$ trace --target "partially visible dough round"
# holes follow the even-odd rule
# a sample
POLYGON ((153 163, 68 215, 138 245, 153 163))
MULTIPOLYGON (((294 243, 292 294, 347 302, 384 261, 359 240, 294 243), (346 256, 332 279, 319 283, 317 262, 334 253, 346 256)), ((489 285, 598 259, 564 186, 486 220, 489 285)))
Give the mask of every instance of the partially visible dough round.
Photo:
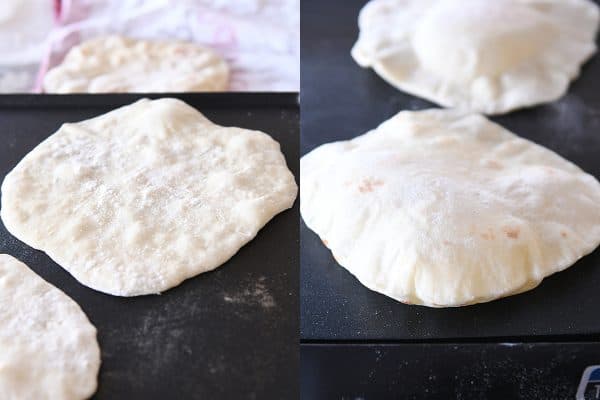
POLYGON ((0 254, 0 398, 4 400, 76 400, 89 398, 96 390, 98 373, 100 365, 100 351, 96 337, 96 330, 79 306, 64 293, 39 277, 24 264, 7 254, 0 254))
POLYGON ((596 248, 600 242, 600 185, 596 179, 551 151, 517 136, 479 115, 464 115, 454 110, 429 110, 418 112, 401 112, 374 130, 352 140, 322 145, 301 158, 301 213, 308 227, 317 233, 331 250, 336 260, 369 288, 403 302, 437 307, 458 306, 488 301, 528 290, 538 285, 544 277, 565 269, 596 248))
POLYGON ((194 43, 179 41, 155 41, 134 39, 117 36, 108 36, 91 39, 80 44, 70 50, 61 64, 47 72, 43 82, 44 91, 48 93, 95 93, 118 92, 184 92, 225 91, 228 85, 229 69, 225 61, 212 50, 194 43))
POLYGON ((359 17, 360 36, 352 51, 353 58, 363 67, 371 67, 388 82, 400 89, 447 107, 490 114, 504 113, 514 109, 552 101, 560 97, 567 91, 570 81, 578 76, 581 65, 596 51, 595 40, 599 19, 598 6, 587 0, 372 0, 362 10, 359 17))
POLYGON ((152 101, 144 99, 95 118, 76 123, 68 123, 26 155, 6 177, 2 185, 2 219, 7 229, 18 238, 36 249, 41 249, 82 283, 94 289, 114 295, 131 296, 162 292, 197 274, 211 270, 224 263, 256 235, 273 216, 292 206, 298 189, 277 142, 263 132, 215 125, 192 107, 177 99, 164 98, 152 101))

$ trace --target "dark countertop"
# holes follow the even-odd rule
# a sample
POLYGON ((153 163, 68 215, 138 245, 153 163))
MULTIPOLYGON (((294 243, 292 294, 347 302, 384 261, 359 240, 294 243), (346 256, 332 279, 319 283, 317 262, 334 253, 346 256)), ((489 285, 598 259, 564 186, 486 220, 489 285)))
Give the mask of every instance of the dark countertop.
MULTIPOLYGON (((98 390, 93 399, 243 399, 298 398, 298 321, 298 202, 293 208, 278 215, 261 230, 256 237, 220 268, 190 279, 163 294, 130 298, 114 297, 84 287, 42 252, 34 250, 11 236, 0 223, 0 252, 11 254, 24 262, 46 280, 62 290, 79 304, 97 329, 102 358, 98 390)), ((61 123, 76 121, 101 114, 143 96, 133 95, 103 95, 47 96, 0 96, 0 180, 34 146, 58 129, 61 123)), ((216 123, 266 131, 280 142, 290 170, 298 177, 298 111, 296 95, 210 94, 175 95, 195 107, 216 123)))
MULTIPOLYGON (((350 341, 408 341, 415 342, 452 340, 600 340, 600 320, 597 316, 597 305, 600 299, 600 249, 582 259, 569 269, 545 279, 538 288, 519 295, 484 304, 452 309, 437 309, 405 305, 365 288, 349 273, 338 265, 314 233, 301 224, 301 339, 307 342, 350 341)), ((347 0, 341 8, 338 1, 323 2, 307 0, 302 2, 302 26, 301 153, 305 154, 322 143, 353 138, 375 127, 401 110, 431 108, 433 104, 394 89, 372 71, 360 68, 351 58, 350 50, 358 34, 357 17, 364 0, 347 0)), ((598 54, 583 67, 582 76, 573 83, 567 95, 557 102, 516 112, 493 119, 519 135, 550 148, 595 176, 600 177, 600 58, 598 54)))

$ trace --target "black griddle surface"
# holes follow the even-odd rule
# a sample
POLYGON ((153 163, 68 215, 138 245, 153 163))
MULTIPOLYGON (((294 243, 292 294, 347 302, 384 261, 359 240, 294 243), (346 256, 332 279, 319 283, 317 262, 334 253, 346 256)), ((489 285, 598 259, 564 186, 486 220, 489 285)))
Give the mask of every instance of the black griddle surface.
MULTIPOLYGON (((352 399, 418 399, 503 400, 512 399, 535 400, 574 399, 585 368, 591 365, 597 365, 600 358, 600 343, 515 343, 493 344, 486 343, 472 344, 361 344, 352 346, 344 344, 305 344, 301 346, 301 400, 352 399)), ((593 398, 596 389, 592 383, 587 398, 593 398)))
MULTIPOLYGON (((78 303, 97 329, 102 358, 98 390, 93 399, 237 399, 297 398, 298 348, 298 203, 293 208, 278 215, 261 230, 256 237, 220 268, 190 279, 163 294, 129 298, 115 297, 97 292, 80 284, 46 255, 23 244, 11 236, 0 223, 0 252, 12 255, 24 262, 46 280, 62 290, 78 303), (270 306, 264 296, 273 298, 275 306, 270 306)), ((280 142, 290 170, 298 177, 298 107, 296 94, 190 94, 186 95, 87 95, 46 96, 16 95, 0 96, 0 180, 25 155, 63 123, 87 119, 143 97, 177 97, 197 108, 217 124, 263 130, 280 142)))
MULTIPOLYGON (((600 319, 597 312, 600 299, 600 250, 587 256, 565 271, 546 278, 538 288, 522 294, 484 304, 452 309, 437 309, 404 305, 364 287, 349 273, 337 264, 316 235, 301 222, 301 339, 308 341, 352 340, 433 341, 453 339, 494 340, 501 338, 521 338, 525 340, 555 339, 559 336, 567 340, 600 339, 600 319)), ((396 90, 370 70, 360 68, 349 55, 358 33, 357 20, 359 10, 366 1, 324 2, 308 0, 302 3, 302 42, 301 101, 302 113, 301 151, 303 155, 325 142, 350 139, 372 129, 401 110, 415 110, 437 107, 431 103, 396 90)), ((596 56, 583 67, 582 75, 571 86, 568 94, 557 102, 516 112, 492 119, 521 136, 552 149, 596 177, 600 176, 600 57, 596 56)))

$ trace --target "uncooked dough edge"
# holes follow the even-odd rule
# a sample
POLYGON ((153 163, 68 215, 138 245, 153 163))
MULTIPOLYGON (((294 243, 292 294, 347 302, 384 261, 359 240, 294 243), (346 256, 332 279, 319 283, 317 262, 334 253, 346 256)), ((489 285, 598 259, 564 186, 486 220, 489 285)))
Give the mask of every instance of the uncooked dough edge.
POLYGON ((94 379, 89 383, 93 383, 86 391, 82 398, 88 399, 98 390, 98 376, 102 361, 101 356, 101 350, 98 343, 97 334, 97 329, 91 322, 86 314, 82 309, 77 302, 59 288, 53 285, 37 274, 24 263, 9 254, 0 254, 0 263, 12 264, 16 264, 26 272, 24 277, 27 285, 39 284, 49 292, 53 292, 59 295, 64 302, 63 306, 76 310, 77 316, 87 323, 86 329, 90 335, 93 335, 93 344, 95 345, 91 351, 91 355, 94 359, 96 367, 93 373, 94 379))
MULTIPOLYGON (((242 235, 238 234, 241 239, 237 241, 237 245, 229 252, 199 271, 192 271, 181 275, 180 279, 170 280, 164 280, 159 290, 155 292, 150 292, 142 287, 138 290, 132 289, 117 290, 92 282, 93 278, 84 275, 84 268, 78 268, 70 263, 54 251, 47 249, 28 239, 27 233, 19 229, 19 225, 6 210, 6 197, 2 196, 1 200, 0 216, 7 230, 15 237, 34 249, 43 251, 55 262, 67 271, 80 283, 97 291, 117 296, 129 297, 152 294, 159 294, 180 284, 184 281, 200 274, 214 270, 228 261, 244 246, 256 237, 261 229, 276 216, 282 212, 293 207, 298 193, 298 186, 295 181, 295 177, 288 168, 287 173, 294 188, 293 194, 290 190, 292 185, 284 185, 273 188, 271 195, 275 193, 282 195, 287 195, 285 200, 280 201, 281 205, 276 210, 271 217, 267 219, 250 235, 242 235)), ((117 116, 125 112, 128 107, 139 102, 147 102, 149 99, 142 99, 130 105, 118 108, 104 114, 84 120, 89 123, 97 120, 101 120, 109 114, 117 116)), ((42 146, 53 137, 54 133, 40 143, 25 156, 13 169, 17 169, 38 147, 42 146)), ((198 112, 202 119, 202 123, 208 125, 226 129, 229 128, 214 123, 198 112)), ((280 152, 280 144, 269 135, 261 131, 243 129, 246 131, 259 133, 276 143, 280 152)), ((5 178, 0 188, 0 192, 6 192, 5 186, 9 180, 5 178)), ((286 157, 281 153, 283 164, 287 169, 286 157)), ((7 175, 11 175, 12 169, 7 175)), ((61 131, 62 127, 56 132, 61 131)))
POLYGON ((244 246, 255 238, 263 227, 282 212, 292 207, 295 201, 295 195, 287 207, 283 207, 261 226, 258 229, 252 236, 245 236, 246 240, 241 240, 236 249, 230 253, 215 261, 200 272, 195 271, 184 275, 181 279, 173 280, 165 280, 160 290, 154 293, 149 293, 146 289, 134 290, 114 291, 108 288, 104 288, 88 279, 77 272, 77 268, 71 268, 67 267, 68 263, 62 263, 60 257, 47 250, 39 249, 29 243, 25 243, 39 250, 46 252, 50 258, 66 270, 79 282, 85 286, 104 293, 116 296, 125 297, 132 297, 145 295, 160 294, 165 291, 169 290, 179 285, 185 281, 204 273, 214 270, 223 265, 239 252, 244 246))

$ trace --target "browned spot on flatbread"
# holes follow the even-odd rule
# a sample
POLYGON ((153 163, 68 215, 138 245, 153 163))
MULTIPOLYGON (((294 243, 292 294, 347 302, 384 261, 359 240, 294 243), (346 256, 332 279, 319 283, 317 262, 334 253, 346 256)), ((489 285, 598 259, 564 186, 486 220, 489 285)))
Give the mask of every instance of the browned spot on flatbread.
POLYGON ((519 228, 513 227, 507 227, 503 229, 503 230, 507 237, 511 238, 512 239, 517 239, 519 236, 520 232, 519 228))
POLYGON ((561 231, 561 233, 560 233, 562 237, 567 237, 568 235, 566 231, 561 231))
POLYGON ((503 168, 502 164, 494 160, 487 160, 484 165, 489 168, 498 170, 503 168))
POLYGON ((191 51, 191 49, 187 47, 182 46, 178 46, 174 49, 174 53, 177 55, 189 55, 191 51))
POLYGON ((359 192, 364 193, 369 193, 374 191, 378 186, 382 186, 384 182, 382 180, 370 178, 365 178, 359 183, 358 188, 359 192))
POLYGON ((480 235, 483 239, 488 240, 494 240, 496 236, 495 235, 492 229, 488 229, 487 231, 481 233, 480 235))
POLYGON ((443 244, 448 245, 452 244, 448 241, 446 240, 445 240, 444 239, 443 244))

